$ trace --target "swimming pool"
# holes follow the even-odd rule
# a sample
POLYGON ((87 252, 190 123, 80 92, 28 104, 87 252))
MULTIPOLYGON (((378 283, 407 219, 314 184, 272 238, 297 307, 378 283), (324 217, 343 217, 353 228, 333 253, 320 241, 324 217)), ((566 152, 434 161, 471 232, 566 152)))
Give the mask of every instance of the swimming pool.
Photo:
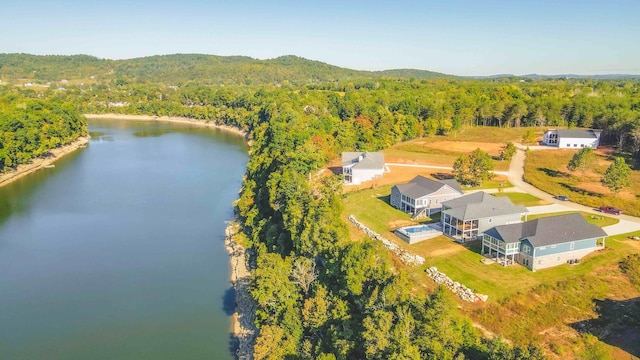
POLYGON ((412 244, 431 238, 435 237, 442 234, 440 230, 435 229, 429 225, 416 225, 414 226, 404 227, 396 230, 395 233, 402 239, 410 244, 412 244))

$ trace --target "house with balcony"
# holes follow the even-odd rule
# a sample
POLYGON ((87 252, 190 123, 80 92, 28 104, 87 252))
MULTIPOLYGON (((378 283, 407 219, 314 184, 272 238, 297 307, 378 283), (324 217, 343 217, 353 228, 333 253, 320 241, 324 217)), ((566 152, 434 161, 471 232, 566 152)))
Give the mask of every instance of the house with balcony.
POLYGON ((342 152, 342 171, 344 178, 346 184, 358 185, 367 181, 382 177, 385 169, 384 155, 380 152, 342 152))
POLYGON ((587 147, 595 149, 599 146, 600 137, 602 130, 586 129, 549 129, 544 134, 542 143, 543 145, 554 146, 560 148, 573 148, 577 149, 587 147))
POLYGON ((577 213, 568 214, 539 218, 521 223, 496 226, 484 232, 481 253, 495 260, 504 265, 518 263, 534 271, 567 263, 578 263, 581 258, 594 251, 604 249, 606 234, 600 227, 588 223, 581 214, 577 213))
POLYGON ((442 204, 442 211, 441 222, 443 234, 448 236, 459 242, 463 242, 478 239, 483 232, 495 226, 500 225, 513 224, 522 222, 522 217, 526 215, 528 211, 523 205, 514 205, 508 197, 497 197, 482 191, 480 191, 447 201, 442 204))
POLYGON ((431 216, 432 213, 440 211, 444 202, 453 199, 461 197, 463 193, 462 189, 458 182, 454 179, 434 180, 419 175, 407 183, 393 186, 391 190, 390 204, 394 207, 412 215, 413 219, 423 216, 431 216))

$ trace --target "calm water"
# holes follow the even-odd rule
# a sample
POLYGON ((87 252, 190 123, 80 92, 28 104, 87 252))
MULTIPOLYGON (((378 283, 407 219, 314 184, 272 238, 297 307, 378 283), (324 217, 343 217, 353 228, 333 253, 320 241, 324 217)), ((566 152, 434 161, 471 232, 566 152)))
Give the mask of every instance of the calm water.
POLYGON ((229 313, 233 306, 230 287, 228 258, 223 243, 225 222, 232 216, 231 204, 238 194, 247 159, 247 148, 243 139, 233 134, 181 125, 115 121, 89 121, 93 138, 88 147, 57 161, 55 169, 45 169, 0 189, 0 359, 230 359, 229 313))

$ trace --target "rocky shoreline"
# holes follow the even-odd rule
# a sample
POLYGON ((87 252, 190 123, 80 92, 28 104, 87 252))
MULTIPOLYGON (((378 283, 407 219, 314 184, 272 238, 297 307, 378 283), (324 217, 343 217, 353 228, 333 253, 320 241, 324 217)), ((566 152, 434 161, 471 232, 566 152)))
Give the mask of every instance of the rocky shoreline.
POLYGON ((15 169, 0 174, 0 187, 13 182, 27 175, 51 165, 60 158, 78 149, 86 146, 90 139, 89 135, 81 137, 70 143, 57 148, 51 149, 46 155, 32 159, 32 161, 27 164, 21 164, 15 169))
POLYGON ((236 359, 243 360, 253 360, 253 347, 258 330, 255 327, 255 310, 256 306, 254 301, 249 294, 250 274, 250 269, 245 248, 243 247, 234 240, 234 235, 240 231, 239 224, 235 221, 229 223, 225 231, 225 246, 229 254, 231 267, 230 280, 234 288, 235 308, 235 312, 232 316, 231 333, 237 344, 235 355, 236 359))

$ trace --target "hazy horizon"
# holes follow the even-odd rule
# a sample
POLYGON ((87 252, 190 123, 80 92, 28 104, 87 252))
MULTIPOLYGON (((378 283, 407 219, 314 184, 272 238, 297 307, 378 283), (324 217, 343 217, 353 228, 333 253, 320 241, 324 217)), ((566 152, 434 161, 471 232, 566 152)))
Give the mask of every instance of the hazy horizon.
POLYGON ((332 0, 320 3, 242 1, 231 3, 218 1, 188 0, 176 2, 166 0, 129 2, 115 0, 109 3, 73 0, 54 3, 41 0, 26 3, 16 2, 4 4, 0 31, 11 36, 0 37, 0 52, 42 55, 64 55, 83 54, 114 60, 169 54, 206 54, 222 56, 246 56, 256 59, 270 59, 286 55, 294 55, 349 69, 373 71, 397 69, 418 69, 463 76, 489 76, 498 74, 591 75, 618 74, 640 75, 640 47, 632 45, 640 35, 640 28, 634 16, 640 12, 640 2, 617 0, 606 3, 594 0, 554 2, 549 0, 512 2, 500 0, 478 2, 467 0, 450 1, 444 4, 421 1, 356 1, 345 3, 332 0))

